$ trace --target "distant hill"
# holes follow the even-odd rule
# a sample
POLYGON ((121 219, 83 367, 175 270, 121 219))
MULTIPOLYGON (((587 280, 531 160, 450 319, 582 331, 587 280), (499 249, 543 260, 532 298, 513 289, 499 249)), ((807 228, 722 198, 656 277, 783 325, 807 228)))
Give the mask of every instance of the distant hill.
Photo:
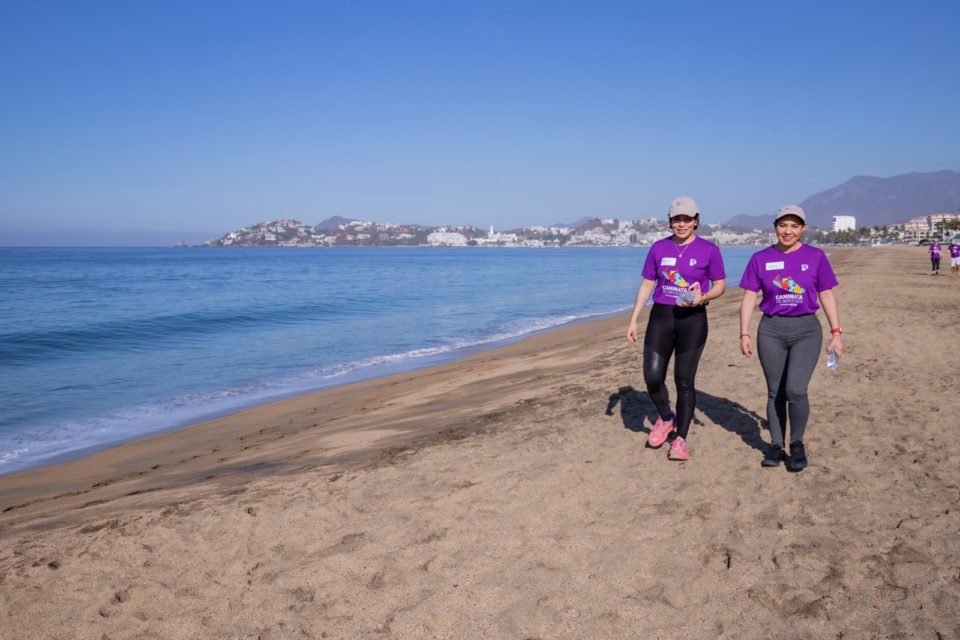
POLYGON ((742 227, 748 229, 768 229, 772 227, 774 219, 774 215, 746 215, 742 214, 733 217, 725 224, 733 226, 742 227))
POLYGON ((335 229, 342 224, 348 224, 357 220, 344 218, 339 216, 333 216, 316 224, 314 228, 318 230, 329 229, 335 229))
POLYGON ((858 227, 881 225, 905 221, 916 215, 944 212, 955 213, 960 209, 960 172, 946 170, 937 172, 905 174, 887 178, 857 176, 840 185, 813 195, 799 204, 806 212, 809 224, 828 229, 832 226, 832 217, 836 215, 855 215, 858 227))
POLYGON ((550 226, 555 227, 562 227, 577 228, 586 223, 598 219, 594 217, 583 217, 572 223, 556 223, 550 226))

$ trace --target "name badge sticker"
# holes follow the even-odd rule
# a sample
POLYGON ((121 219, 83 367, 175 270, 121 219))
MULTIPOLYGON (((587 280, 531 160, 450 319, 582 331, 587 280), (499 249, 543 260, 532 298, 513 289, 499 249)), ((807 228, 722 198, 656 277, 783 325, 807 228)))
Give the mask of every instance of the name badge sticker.
POLYGON ((672 257, 662 257, 660 264, 663 266, 676 266, 676 258, 672 257))
POLYGON ((784 261, 778 261, 776 262, 767 262, 765 266, 765 270, 767 271, 784 269, 784 261))

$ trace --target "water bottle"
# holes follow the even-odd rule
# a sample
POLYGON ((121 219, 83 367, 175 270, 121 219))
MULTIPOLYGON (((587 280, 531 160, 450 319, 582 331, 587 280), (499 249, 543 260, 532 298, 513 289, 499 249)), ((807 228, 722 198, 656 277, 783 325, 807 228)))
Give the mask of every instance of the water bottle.
POLYGON ((839 364, 839 358, 835 351, 828 351, 826 357, 826 362, 827 366, 830 370, 837 371, 839 364))
POLYGON ((696 296, 696 292, 691 290, 686 290, 677 298, 678 302, 684 305, 689 305, 695 300, 696 296))

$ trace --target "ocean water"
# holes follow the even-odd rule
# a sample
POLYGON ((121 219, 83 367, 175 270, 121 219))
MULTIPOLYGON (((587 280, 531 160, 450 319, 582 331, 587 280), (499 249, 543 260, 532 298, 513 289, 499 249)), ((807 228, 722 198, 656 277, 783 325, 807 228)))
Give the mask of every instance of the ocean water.
MULTIPOLYGON (((631 309, 640 275, 645 248, 482 249, 406 248, 280 249, 0 248, 0 475, 69 458, 159 431, 173 428, 278 398, 446 361, 557 326, 631 309)), ((723 249, 730 285, 735 285, 753 248, 723 249)))

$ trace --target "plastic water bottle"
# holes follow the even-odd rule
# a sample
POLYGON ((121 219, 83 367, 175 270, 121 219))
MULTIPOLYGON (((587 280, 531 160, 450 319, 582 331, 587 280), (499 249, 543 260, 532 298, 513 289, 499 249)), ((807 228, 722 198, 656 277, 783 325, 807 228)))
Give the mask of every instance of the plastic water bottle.
POLYGON ((695 300, 696 296, 696 292, 691 290, 686 290, 677 298, 678 302, 684 305, 691 304, 695 300))
POLYGON ((646 300, 645 305, 645 307, 649 308, 653 307, 654 303, 653 295, 652 295, 646 300))
POLYGON ((839 366, 839 358, 835 351, 829 351, 826 356, 826 360, 827 366, 830 370, 837 371, 839 366))

